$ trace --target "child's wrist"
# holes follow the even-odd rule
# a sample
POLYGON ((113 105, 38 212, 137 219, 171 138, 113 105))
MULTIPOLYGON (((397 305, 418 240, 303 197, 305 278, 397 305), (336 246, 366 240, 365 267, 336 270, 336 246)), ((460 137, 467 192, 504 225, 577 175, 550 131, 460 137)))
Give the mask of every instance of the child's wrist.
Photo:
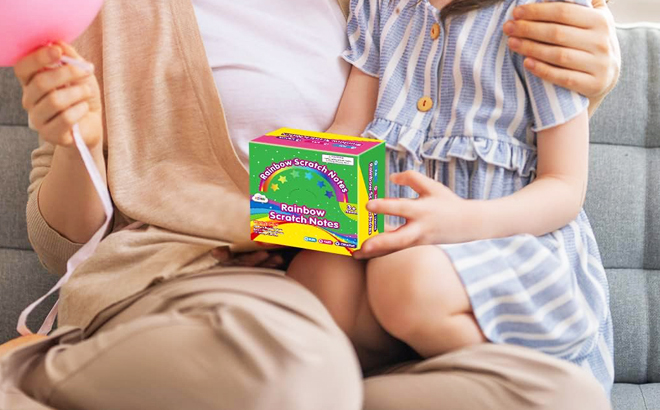
POLYGON ((488 211, 488 206, 487 201, 481 200, 465 200, 465 210, 461 216, 462 223, 465 228, 466 242, 476 240, 487 239, 493 237, 492 227, 486 215, 488 211))

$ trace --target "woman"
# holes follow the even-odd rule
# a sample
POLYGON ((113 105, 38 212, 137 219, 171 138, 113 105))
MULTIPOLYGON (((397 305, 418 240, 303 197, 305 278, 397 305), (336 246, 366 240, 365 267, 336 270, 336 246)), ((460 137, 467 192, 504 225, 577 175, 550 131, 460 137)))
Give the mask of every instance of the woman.
MULTIPOLYGON (((348 70, 337 57, 345 45, 343 19, 334 0, 280 0, 266 3, 193 1, 122 3, 108 0, 100 17, 74 49, 64 46, 43 48, 17 64, 16 73, 24 88, 24 104, 43 141, 34 154, 28 213, 30 238, 44 265, 52 272, 63 274, 67 258, 103 223, 103 212, 76 151, 71 146, 70 125, 77 121, 100 169, 105 170, 116 210, 113 228, 90 260, 79 267, 61 292, 59 329, 46 339, 13 351, 4 359, 0 381, 0 408, 253 409, 348 409, 365 408, 437 408, 440 402, 451 408, 528 408, 530 403, 539 403, 539 408, 593 409, 607 406, 605 395, 581 369, 532 351, 509 346, 481 345, 396 370, 402 374, 368 378, 363 392, 357 362, 349 344, 318 301, 300 286, 268 267, 282 265, 283 255, 256 250, 249 240, 245 141, 282 125, 322 130, 332 121, 348 70), (63 54, 92 61, 97 79, 71 67, 43 71, 63 54), (136 220, 145 224, 139 229, 122 229, 136 220)), ((606 7, 579 11, 563 4, 544 4, 520 9, 522 19, 505 27, 513 50, 534 57, 527 66, 540 76, 590 96, 595 107, 614 84, 619 70, 616 39, 606 7), (538 38, 557 38, 557 46, 535 43, 538 38)), ((391 356, 405 357, 405 348, 391 356)))

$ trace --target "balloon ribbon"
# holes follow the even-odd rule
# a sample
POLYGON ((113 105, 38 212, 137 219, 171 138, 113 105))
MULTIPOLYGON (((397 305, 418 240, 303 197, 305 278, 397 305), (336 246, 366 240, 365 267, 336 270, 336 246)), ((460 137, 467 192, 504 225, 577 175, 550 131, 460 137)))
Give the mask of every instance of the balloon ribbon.
MULTIPOLYGON (((49 296, 61 288, 70 278, 77 267, 88 259, 94 252, 103 238, 113 216, 113 207, 107 185, 102 178, 91 154, 82 137, 79 125, 75 124, 72 129, 74 141, 79 152, 99 198, 102 203, 105 215, 105 220, 103 224, 87 243, 74 254, 67 262, 67 271, 50 291, 27 307, 20 315, 17 327, 18 332, 23 336, 33 334, 27 325, 27 319, 30 313, 49 296)), ((47 335, 51 330, 58 313, 59 298, 50 311, 37 333, 47 335)), ((76 66, 91 73, 92 66, 87 63, 64 56, 62 62, 76 66)))

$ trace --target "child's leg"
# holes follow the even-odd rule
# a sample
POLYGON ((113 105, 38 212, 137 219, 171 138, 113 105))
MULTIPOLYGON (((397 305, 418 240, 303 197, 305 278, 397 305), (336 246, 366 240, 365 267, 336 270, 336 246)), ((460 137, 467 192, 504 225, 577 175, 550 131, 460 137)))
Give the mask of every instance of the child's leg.
POLYGON ((407 343, 420 354, 426 357, 435 356, 451 350, 486 341, 472 313, 472 309, 465 289, 446 254, 437 246, 422 246, 408 249, 369 261, 367 267, 367 292, 370 303, 376 318, 386 331, 407 343))
POLYGON ((316 295, 323 303, 339 326, 354 344, 362 365, 365 370, 388 362, 388 356, 401 351, 402 343, 387 334, 374 318, 366 296, 366 282, 365 263, 354 259, 350 257, 310 251, 301 251, 293 260, 287 271, 287 275, 296 280, 316 295))

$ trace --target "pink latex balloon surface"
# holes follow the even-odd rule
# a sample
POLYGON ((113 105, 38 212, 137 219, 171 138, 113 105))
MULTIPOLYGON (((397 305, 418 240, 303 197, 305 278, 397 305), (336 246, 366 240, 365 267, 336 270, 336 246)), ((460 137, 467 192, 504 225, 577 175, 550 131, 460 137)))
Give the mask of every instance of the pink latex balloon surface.
POLYGON ((12 66, 21 58, 38 48, 51 42, 58 41, 71 42, 85 31, 92 22, 103 4, 103 0, 0 0, 0 66, 12 66))

